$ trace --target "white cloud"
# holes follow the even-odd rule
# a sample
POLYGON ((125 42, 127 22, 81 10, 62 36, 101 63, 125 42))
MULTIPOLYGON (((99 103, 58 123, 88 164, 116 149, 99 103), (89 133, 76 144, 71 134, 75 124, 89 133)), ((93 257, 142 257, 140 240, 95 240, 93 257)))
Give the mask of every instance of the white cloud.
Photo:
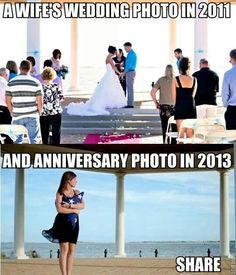
POLYGON ((101 198, 104 198, 115 199, 115 195, 116 196, 114 192, 109 191, 93 190, 88 190, 87 188, 86 193, 86 195, 89 195, 101 198))

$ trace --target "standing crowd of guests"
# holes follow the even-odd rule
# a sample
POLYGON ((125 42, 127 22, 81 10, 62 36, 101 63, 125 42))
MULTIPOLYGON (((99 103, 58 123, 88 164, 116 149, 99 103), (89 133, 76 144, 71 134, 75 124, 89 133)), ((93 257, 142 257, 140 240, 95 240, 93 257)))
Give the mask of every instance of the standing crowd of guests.
MULTIPOLYGON (((210 69, 208 61, 204 58, 200 60, 199 64, 200 70, 190 75, 190 61, 188 57, 184 57, 181 49, 178 48, 174 50, 174 54, 177 60, 176 64, 179 72, 178 76, 174 77, 173 65, 166 65, 165 75, 159 79, 153 86, 151 92, 151 96, 156 106, 160 111, 160 116, 162 125, 163 141, 165 143, 168 120, 172 115, 176 121, 177 129, 179 133, 179 137, 184 137, 184 133, 188 137, 193 137, 193 130, 189 129, 181 128, 181 124, 184 119, 199 118, 214 117, 217 113, 217 107, 216 96, 219 91, 219 78, 216 72, 210 69), (159 90, 159 98, 157 101, 157 93, 159 90)), ((231 130, 236 129, 236 49, 232 49, 229 55, 232 68, 224 74, 222 89, 221 93, 223 105, 226 109, 225 115, 226 129, 231 130)), ((172 131, 177 130, 173 128, 172 131)))
MULTIPOLYGON (((55 49, 52 54, 52 58, 44 61, 43 72, 38 73, 35 68, 36 63, 34 57, 29 56, 21 62, 19 67, 19 69, 15 61, 9 60, 4 68, 0 68, 0 124, 8 124, 21 125, 25 126, 28 131, 29 139, 32 144, 41 143, 46 144, 50 143, 55 144, 60 144, 61 128, 61 115, 62 111, 61 102, 63 100, 62 85, 62 80, 68 71, 67 67, 63 65, 60 65, 61 51, 57 49, 55 49), (52 134, 51 141, 49 136, 50 130, 52 134)), ((13 143, 22 143, 23 137, 21 134, 13 143)), ((4 143, 12 143, 12 140, 7 136, 4 143)))
MULTIPOLYGON (((68 72, 68 67, 60 64, 61 52, 59 49, 54 49, 51 59, 44 60, 43 72, 38 73, 35 67, 36 63, 34 57, 30 56, 23 60, 18 68, 17 64, 11 60, 7 62, 6 67, 0 68, 0 124, 9 124, 22 125, 27 128, 31 144, 43 142, 43 144, 48 144, 50 130, 52 134, 50 143, 55 144, 60 144, 61 128, 61 115, 62 111, 61 102, 63 100, 62 85, 62 80, 68 72)), ((219 91, 219 78, 216 72, 210 69, 208 61, 205 58, 201 59, 199 64, 200 70, 190 75, 190 61, 188 57, 184 57, 180 48, 174 50, 174 54, 177 60, 176 64, 179 71, 179 75, 174 77, 173 65, 167 65, 165 71, 165 75, 157 80, 151 91, 151 96, 156 106, 160 111, 160 116, 162 125, 163 139, 165 143, 168 120, 172 115, 176 121, 176 125, 180 137, 192 137, 194 130, 181 128, 182 120, 194 118, 214 117, 217 113, 217 108, 216 95, 219 91), (159 90, 159 98, 157 101, 157 93, 159 90)), ((225 115, 226 129, 229 130, 236 129, 236 48, 230 51, 230 61, 232 68, 225 73, 221 92, 223 105, 226 109, 225 115)), ((123 72, 126 62, 122 49, 120 49, 114 61, 119 72, 123 72)), ((126 83, 125 78, 120 77, 120 82, 125 92, 126 90, 126 83)), ((22 143, 22 136, 20 136, 13 142, 22 143)), ((6 136, 5 143, 10 143, 12 141, 6 136)), ((172 131, 176 131, 173 127, 172 131)))

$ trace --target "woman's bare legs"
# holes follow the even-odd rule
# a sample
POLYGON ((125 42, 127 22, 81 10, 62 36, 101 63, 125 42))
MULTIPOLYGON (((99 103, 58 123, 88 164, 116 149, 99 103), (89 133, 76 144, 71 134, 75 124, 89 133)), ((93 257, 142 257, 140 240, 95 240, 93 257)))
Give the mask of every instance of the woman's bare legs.
POLYGON ((58 244, 60 245, 60 251, 59 264, 61 272, 62 275, 68 275, 67 270, 67 260, 69 248, 69 244, 68 242, 66 243, 62 243, 58 244))
POLYGON ((72 243, 69 243, 69 248, 67 256, 67 275, 71 275, 72 274, 72 270, 73 262, 75 251, 76 245, 72 243))
POLYGON ((193 129, 189 128, 186 129, 187 138, 191 138, 192 137, 194 133, 193 129))
POLYGON ((176 121, 177 128, 179 135, 180 138, 184 138, 184 134, 185 130, 184 128, 181 129, 181 125, 181 124, 183 120, 178 120, 180 119, 176 120, 176 121), (181 130, 181 134, 180 132, 180 128, 181 130))
POLYGON ((194 132, 192 128, 182 128, 181 130, 181 134, 180 132, 181 124, 183 120, 176 120, 177 128, 179 133, 179 137, 182 138, 184 138, 185 131, 186 132, 186 136, 187 138, 191 138, 193 136, 194 132))

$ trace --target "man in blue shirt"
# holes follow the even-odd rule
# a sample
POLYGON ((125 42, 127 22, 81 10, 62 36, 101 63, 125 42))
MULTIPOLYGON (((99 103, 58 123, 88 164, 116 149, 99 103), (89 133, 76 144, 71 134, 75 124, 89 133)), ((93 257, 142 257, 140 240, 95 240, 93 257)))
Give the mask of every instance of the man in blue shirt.
POLYGON ((232 64, 232 68, 225 73, 224 76, 222 88, 222 98, 223 104, 227 109, 225 113, 226 128, 227 130, 236 129, 236 49, 232 49, 230 53, 230 63, 232 64))
POLYGON ((130 42, 126 42, 124 45, 124 48, 127 53, 128 53, 126 58, 125 67, 126 83, 128 98, 127 102, 128 100, 127 108, 133 108, 134 106, 134 90, 133 86, 136 73, 135 71, 137 62, 137 56, 135 52, 134 52, 132 48, 132 44, 130 42))
POLYGON ((179 68, 180 62, 183 57, 182 50, 179 48, 178 48, 174 50, 174 54, 177 60, 176 63, 176 64, 179 71, 179 68))

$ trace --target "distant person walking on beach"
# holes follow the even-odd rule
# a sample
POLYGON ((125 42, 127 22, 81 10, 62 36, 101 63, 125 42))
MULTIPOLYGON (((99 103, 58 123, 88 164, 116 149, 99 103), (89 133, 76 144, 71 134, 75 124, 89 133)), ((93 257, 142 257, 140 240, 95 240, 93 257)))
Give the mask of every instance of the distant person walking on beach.
POLYGON ((57 252, 57 257, 59 260, 60 256, 60 249, 58 249, 57 252))
POLYGON ((207 250, 208 257, 212 256, 211 255, 211 251, 209 247, 207 250))
POLYGON ((142 256, 142 252, 143 251, 139 250, 139 255, 140 259, 142 256))
POLYGON ((104 258, 107 258, 107 254, 108 252, 106 248, 104 251, 104 258))
POLYGON ((37 258, 38 256, 37 257, 37 253, 34 249, 32 252, 32 258, 37 258))
POLYGON ((126 42, 125 44, 124 42, 124 48, 127 53, 128 53, 126 58, 125 65, 125 74, 126 78, 127 96, 128 96, 127 103, 127 108, 133 108, 134 106, 134 81, 136 74, 135 69, 136 71, 137 60, 137 56, 133 49, 132 50, 132 45, 130 42, 126 42))
POLYGON ((50 250, 50 260, 52 257, 52 250, 50 250))
POLYGON ((155 255, 155 259, 158 255, 158 249, 155 249, 154 253, 155 255))
POLYGON ((56 196, 56 206, 58 213, 55 219, 53 226, 50 230, 43 230, 42 235, 50 241, 55 243, 59 243, 60 247, 60 253, 59 262, 61 273, 63 275, 71 275, 72 273, 73 260, 75 252, 79 231, 79 216, 80 210, 84 209, 83 192, 74 189, 77 182, 77 178, 75 173, 71 171, 66 171, 62 176, 60 184, 56 196))

